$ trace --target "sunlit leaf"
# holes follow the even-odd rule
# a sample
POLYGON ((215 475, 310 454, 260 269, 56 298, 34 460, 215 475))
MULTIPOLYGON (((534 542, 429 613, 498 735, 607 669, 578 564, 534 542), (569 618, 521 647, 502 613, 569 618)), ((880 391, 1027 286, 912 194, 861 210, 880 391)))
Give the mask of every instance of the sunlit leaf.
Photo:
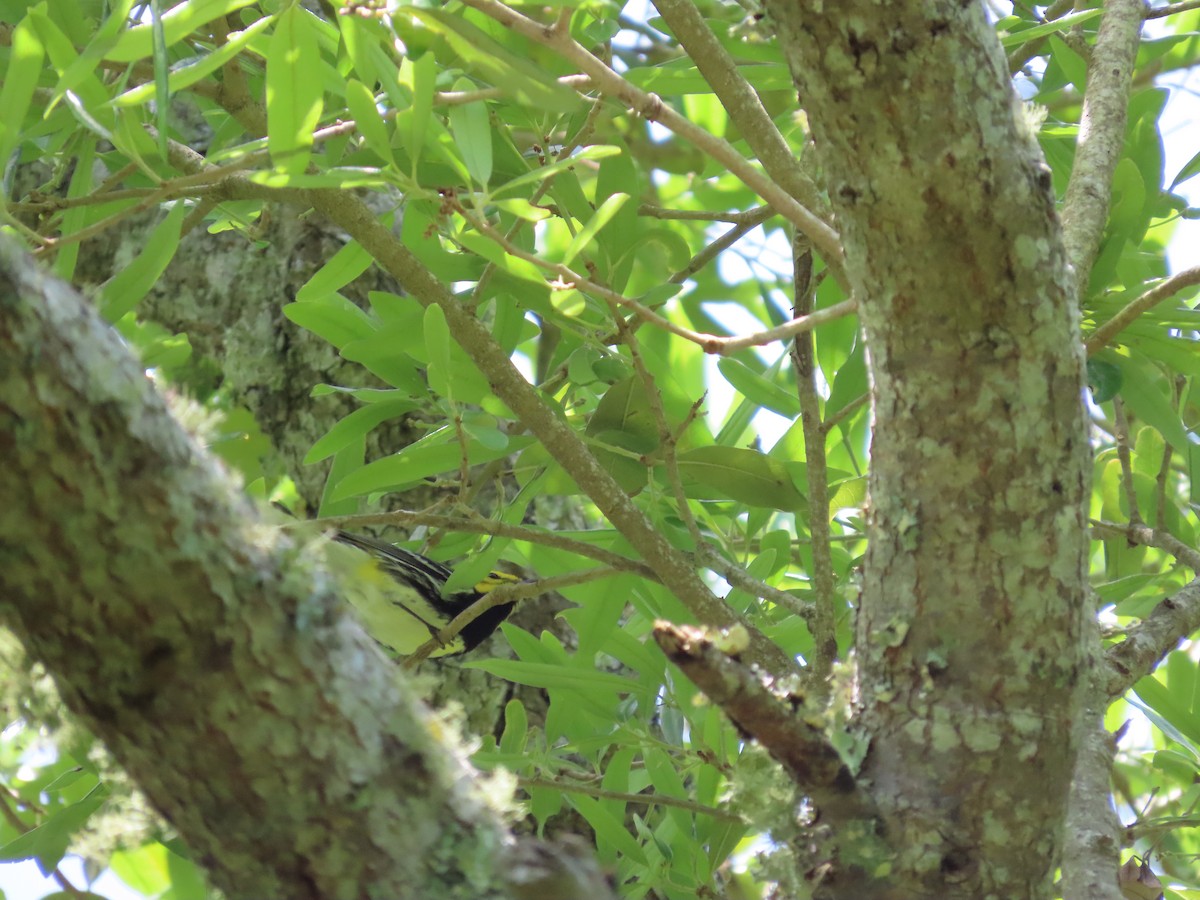
POLYGON ((313 132, 321 116, 323 90, 319 77, 319 51, 317 39, 309 15, 300 6, 290 6, 280 15, 270 41, 267 65, 266 100, 268 123, 268 144, 274 164, 291 175, 303 173, 307 165, 313 141, 313 132))

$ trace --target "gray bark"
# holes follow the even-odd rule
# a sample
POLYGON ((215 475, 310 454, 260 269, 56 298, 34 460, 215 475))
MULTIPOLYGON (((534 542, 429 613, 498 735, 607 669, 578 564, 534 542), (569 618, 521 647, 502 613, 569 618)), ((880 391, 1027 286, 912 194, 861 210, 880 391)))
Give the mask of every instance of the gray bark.
POLYGON ((455 749, 437 741, 428 714, 370 640, 342 613, 335 584, 312 562, 312 554, 263 525, 229 479, 178 426, 118 338, 71 289, 41 273, 8 239, 0 241, 0 485, 1 613, 32 655, 54 673, 63 700, 108 747, 178 832, 230 898, 504 897, 496 859, 508 838, 455 749))
POLYGON ((1003 56, 978 3, 804 3, 775 0, 767 4, 798 84, 845 245, 846 269, 860 306, 875 393, 868 552, 858 625, 862 725, 872 741, 861 775, 878 810, 877 833, 888 849, 889 865, 875 869, 833 856, 816 897, 1050 897, 1073 756, 1072 725, 1081 666, 1086 550, 1087 446, 1083 405, 1083 363, 1074 295, 1047 171, 1009 83, 1003 56))

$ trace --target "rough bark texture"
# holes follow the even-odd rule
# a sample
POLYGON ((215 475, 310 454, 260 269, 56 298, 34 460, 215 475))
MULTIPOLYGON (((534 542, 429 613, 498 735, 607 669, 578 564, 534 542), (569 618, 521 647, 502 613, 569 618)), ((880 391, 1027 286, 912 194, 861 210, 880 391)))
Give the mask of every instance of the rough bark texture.
POLYGON ((870 492, 870 540, 858 626, 862 724, 872 741, 859 784, 868 785, 880 815, 879 834, 892 853, 889 866, 871 874, 836 865, 817 888, 817 896, 855 897, 1049 897, 1072 761, 1071 723, 1082 655, 1086 538, 1087 465, 1080 333, 1048 174, 1012 91, 999 47, 976 2, 816 3, 775 0, 767 4, 797 80, 845 244, 847 266, 868 342, 875 401, 870 492))
MULTIPOLYGON (((313 385, 329 384, 347 387, 380 387, 360 365, 343 360, 333 345, 289 321, 282 311, 306 282, 346 243, 347 238, 318 217, 302 216, 304 210, 279 204, 268 205, 256 244, 233 230, 211 235, 202 226, 185 236, 169 266, 137 309, 140 318, 187 335, 194 352, 219 369, 219 385, 230 402, 248 409, 278 454, 309 510, 318 508, 330 463, 304 464, 304 458, 315 441, 360 404, 339 393, 313 398, 313 385)), ((120 232, 84 243, 74 281, 81 286, 101 283, 142 251, 148 231, 157 226, 158 210, 126 225, 120 232)), ((406 419, 384 423, 368 436, 367 459, 379 458, 413 442, 420 434, 406 419)), ((342 294, 366 309, 370 290, 401 292, 396 283, 373 267, 342 290, 342 294)))
POLYGON ((0 610, 31 652, 55 674, 64 700, 112 750, 230 898, 501 897, 495 861, 505 833, 472 786, 467 767, 435 737, 438 730, 365 635, 340 613, 335 586, 272 529, 257 526, 255 513, 177 425, 114 333, 66 286, 43 277, 10 240, 0 242, 0 497, 0 610))

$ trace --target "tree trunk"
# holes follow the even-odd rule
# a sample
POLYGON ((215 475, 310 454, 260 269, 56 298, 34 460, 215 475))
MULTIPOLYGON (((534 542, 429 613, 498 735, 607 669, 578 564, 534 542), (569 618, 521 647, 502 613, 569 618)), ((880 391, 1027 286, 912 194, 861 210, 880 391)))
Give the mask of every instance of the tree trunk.
MULTIPOLYGON (((775 0, 768 5, 801 93, 844 241, 848 271, 867 336, 874 404, 868 552, 858 625, 861 719, 871 745, 861 773, 878 808, 881 838, 894 855, 886 878, 858 896, 1049 897, 1072 762, 1071 721, 1082 659, 1088 472, 1083 367, 1077 309, 1046 166, 1010 85, 1003 58, 980 5, 954 2, 802 4, 775 0)), ((834 877, 818 896, 841 896, 834 877)))

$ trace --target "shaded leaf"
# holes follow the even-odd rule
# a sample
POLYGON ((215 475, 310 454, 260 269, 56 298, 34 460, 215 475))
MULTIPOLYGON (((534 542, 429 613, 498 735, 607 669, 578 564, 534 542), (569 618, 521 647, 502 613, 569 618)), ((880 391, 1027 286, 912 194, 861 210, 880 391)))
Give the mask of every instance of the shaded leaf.
POLYGON ((678 455, 678 465, 689 495, 733 500, 764 508, 801 512, 807 510, 807 498, 797 489, 788 466, 757 451, 746 449, 713 445, 693 449, 678 455))

